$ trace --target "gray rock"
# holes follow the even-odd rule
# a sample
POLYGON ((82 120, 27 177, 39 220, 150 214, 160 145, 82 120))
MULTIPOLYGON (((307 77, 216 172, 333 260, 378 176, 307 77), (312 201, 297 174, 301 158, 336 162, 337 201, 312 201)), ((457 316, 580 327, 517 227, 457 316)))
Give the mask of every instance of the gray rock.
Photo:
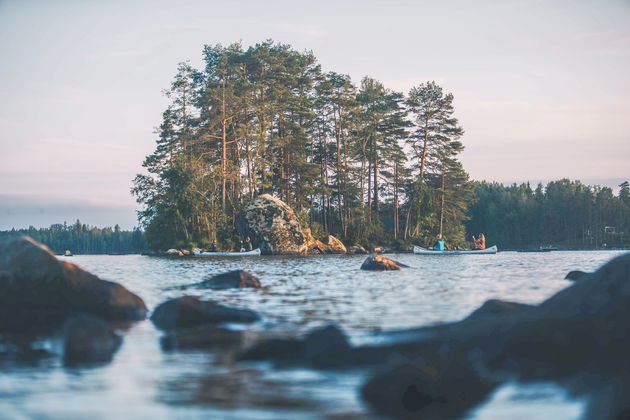
POLYGON ((23 331, 58 326, 71 315, 81 313, 89 313, 107 320, 118 321, 131 321, 145 319, 147 310, 143 300, 119 284, 101 279, 68 262, 58 260, 48 248, 27 237, 18 237, 9 239, 0 243, 0 331, 14 330, 23 331))
POLYGON ((566 280, 574 281, 578 281, 590 275, 592 273, 588 273, 578 270, 573 270, 575 271, 570 271, 565 277, 566 280))
POLYGON ((379 271, 399 270, 401 268, 408 266, 390 259, 380 256, 369 256, 363 263, 361 267, 362 270, 379 271))
POLYGON ((239 233, 243 238, 250 237, 253 247, 260 248, 263 254, 285 255, 290 254, 307 254, 307 238, 302 231, 294 211, 286 204, 268 194, 263 194, 244 206, 237 216, 236 227, 239 233))
POLYGON ((84 314, 73 317, 67 320, 63 327, 64 345, 64 365, 71 366, 87 364, 98 364, 110 362, 114 354, 120 346, 122 339, 118 334, 116 334, 109 324, 100 319, 90 315, 84 314))
POLYGON ((252 274, 243 270, 236 270, 216 275, 200 283, 199 286, 214 289, 245 288, 261 288, 262 286, 258 278, 252 274))
POLYGON ((205 301, 193 296, 183 296, 165 302, 159 305, 152 314, 151 319, 158 328, 165 330, 188 328, 209 324, 226 323, 250 323, 258 321, 261 317, 255 312, 250 310, 234 308, 223 306, 211 301, 205 301))
POLYGON ((243 340, 243 332, 231 330, 224 328, 211 325, 207 325, 191 329, 181 330, 177 330, 170 332, 160 340, 164 350, 192 349, 202 349, 206 350, 223 349, 240 346, 243 340))

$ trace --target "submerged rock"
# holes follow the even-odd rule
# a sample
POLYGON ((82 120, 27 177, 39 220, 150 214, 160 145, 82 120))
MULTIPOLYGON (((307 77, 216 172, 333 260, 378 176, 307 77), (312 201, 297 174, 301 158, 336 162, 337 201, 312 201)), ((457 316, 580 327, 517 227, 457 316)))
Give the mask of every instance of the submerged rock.
POLYGON ((210 325, 211 326, 204 326, 178 331, 173 331, 169 333, 161 339, 161 343, 164 350, 193 349, 203 349, 207 350, 214 349, 222 349, 240 346, 243 340, 243 332, 210 325))
POLYGON ((231 322, 236 323, 250 323, 258 321, 261 317, 255 312, 250 310, 234 308, 223 306, 211 301, 205 301, 193 296, 183 296, 165 302, 159 305, 152 314, 151 319, 156 326, 161 329, 166 330, 185 328, 189 328, 206 324, 227 323, 231 322))
POLYGON ((398 270, 404 267, 408 267, 408 266, 390 259, 380 256, 369 256, 363 263, 361 267, 362 270, 381 271, 398 270))
POLYGON ((262 286, 258 278, 252 274, 243 270, 236 270, 216 275, 204 281, 198 286, 214 289, 245 288, 261 288, 262 286))
POLYGON ((82 314, 67 320, 63 327, 64 345, 64 364, 70 366, 88 364, 97 364, 109 362, 112 360, 114 354, 120 346, 122 339, 118 334, 116 334, 109 324, 100 319, 90 315, 82 314))
POLYGON ((585 277, 590 275, 591 273, 584 272, 579 270, 573 270, 575 271, 570 271, 565 277, 566 280, 574 281, 578 281, 583 279, 585 277))
POLYGON ((336 325, 330 325, 315 329, 302 338, 272 338, 255 344, 242 353, 238 360, 268 360, 275 361, 281 364, 308 364, 320 368, 341 367, 349 364, 349 360, 351 347, 344 333, 336 325))
POLYGON ((58 326, 71 315, 81 313, 89 313, 107 320, 118 321, 132 321, 145 319, 147 310, 143 300, 119 284, 101 279, 68 262, 58 260, 49 249, 30 238, 24 236, 9 239, 0 243, 0 331, 7 330, 25 331, 58 326))

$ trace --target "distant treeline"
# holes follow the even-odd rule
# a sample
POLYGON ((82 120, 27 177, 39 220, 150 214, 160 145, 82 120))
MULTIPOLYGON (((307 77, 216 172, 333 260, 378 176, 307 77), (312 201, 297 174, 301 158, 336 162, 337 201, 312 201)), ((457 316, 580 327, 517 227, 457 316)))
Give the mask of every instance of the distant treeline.
POLYGON ((78 220, 73 225, 64 224, 54 224, 47 228, 36 229, 32 226, 27 229, 13 229, 9 231, 0 231, 0 240, 13 236, 22 235, 27 235, 49 247, 55 254, 63 254, 67 249, 74 254, 128 254, 141 253, 147 249, 144 233, 138 229, 131 231, 123 231, 119 226, 99 228, 83 224, 78 220))
POLYGON ((549 182, 545 188, 540 184, 533 191, 529 184, 505 186, 495 183, 477 183, 475 187, 475 203, 468 210, 469 219, 466 223, 466 229, 469 234, 484 232, 489 244, 498 244, 501 249, 526 249, 548 244, 560 247, 594 249, 630 246, 630 189, 627 181, 619 185, 620 191, 616 197, 611 188, 587 186, 578 181, 562 180, 549 182))

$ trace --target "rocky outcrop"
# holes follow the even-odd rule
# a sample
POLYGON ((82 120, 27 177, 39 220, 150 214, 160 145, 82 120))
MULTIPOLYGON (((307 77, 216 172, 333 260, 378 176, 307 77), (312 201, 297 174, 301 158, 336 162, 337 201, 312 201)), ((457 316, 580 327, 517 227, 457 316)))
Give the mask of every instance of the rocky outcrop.
POLYGON ((101 279, 68 262, 58 260, 48 248, 27 237, 15 237, 0 243, 0 331, 12 330, 23 331, 59 326, 66 318, 79 313, 87 313, 111 321, 132 321, 145 319, 147 310, 143 300, 119 284, 101 279))
POLYGON ((565 277, 566 280, 574 281, 578 281, 591 274, 578 270, 573 270, 568 273, 565 277))
POLYGON ((239 213, 236 220, 236 227, 239 233, 243 238, 250 237, 253 247, 261 249, 261 253, 269 255, 276 255, 281 254, 285 255, 306 254, 307 250, 306 244, 307 240, 300 227, 299 222, 293 210, 286 204, 268 194, 264 194, 249 202, 239 213))
POLYGON ((234 308, 223 306, 211 301, 205 301, 193 296, 183 296, 165 302, 161 304, 156 308, 151 317, 151 321, 159 328, 165 330, 169 330, 195 327, 208 324, 229 323, 250 323, 258 321, 261 317, 255 312, 250 310, 234 308))
POLYGON ((262 286, 258 278, 252 274, 243 270, 236 270, 216 275, 198 284, 198 286, 207 288, 216 289, 243 288, 261 288, 262 286))
POLYGON ((382 271, 399 270, 404 267, 408 267, 408 266, 390 259, 380 256, 369 256, 363 263, 361 267, 362 270, 378 271, 382 271))
POLYGON ((352 254, 369 254, 369 253, 365 248, 358 244, 354 244, 356 245, 351 246, 347 249, 347 253, 352 254))
POLYGON ((262 194, 246 205, 238 215, 236 221, 236 229, 243 238, 250 237, 253 247, 260 248, 262 254, 271 255, 295 255, 318 254, 345 253, 346 250, 342 242, 332 236, 324 243, 314 238, 311 234, 310 229, 301 229, 299 222, 293 210, 285 203, 267 194, 262 194))
POLYGON ((65 366, 71 366, 89 364, 98 364, 110 362, 114 354, 120 346, 122 339, 118 334, 116 334, 109 324, 96 317, 90 315, 82 314, 67 320, 63 327, 64 345, 64 353, 63 357, 65 366))
POLYGON ((347 250, 343 243, 338 239, 332 235, 329 235, 327 241, 326 246, 327 244, 330 250, 330 253, 337 254, 343 254, 347 253, 347 250))

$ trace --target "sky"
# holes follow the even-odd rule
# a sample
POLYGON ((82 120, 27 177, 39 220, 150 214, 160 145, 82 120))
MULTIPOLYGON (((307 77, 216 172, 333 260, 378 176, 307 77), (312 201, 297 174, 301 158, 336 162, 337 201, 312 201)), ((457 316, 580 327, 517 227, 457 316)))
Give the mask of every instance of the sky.
POLYGON ((74 1, 0 0, 0 229, 47 226, 79 219, 89 225, 135 227, 138 206, 129 191, 136 173, 142 172, 142 160, 155 149, 155 130, 168 103, 161 91, 169 86, 179 62, 187 61, 200 68, 203 44, 242 42, 244 48, 269 39, 313 52, 324 70, 350 75, 357 85, 365 75, 381 81, 388 88, 406 93, 412 87, 433 79, 454 96, 455 115, 464 128, 462 162, 472 179, 507 183, 542 182, 566 178, 593 185, 614 187, 630 177, 630 0, 582 1, 578 0, 462 1, 423 0, 217 1, 74 1))

